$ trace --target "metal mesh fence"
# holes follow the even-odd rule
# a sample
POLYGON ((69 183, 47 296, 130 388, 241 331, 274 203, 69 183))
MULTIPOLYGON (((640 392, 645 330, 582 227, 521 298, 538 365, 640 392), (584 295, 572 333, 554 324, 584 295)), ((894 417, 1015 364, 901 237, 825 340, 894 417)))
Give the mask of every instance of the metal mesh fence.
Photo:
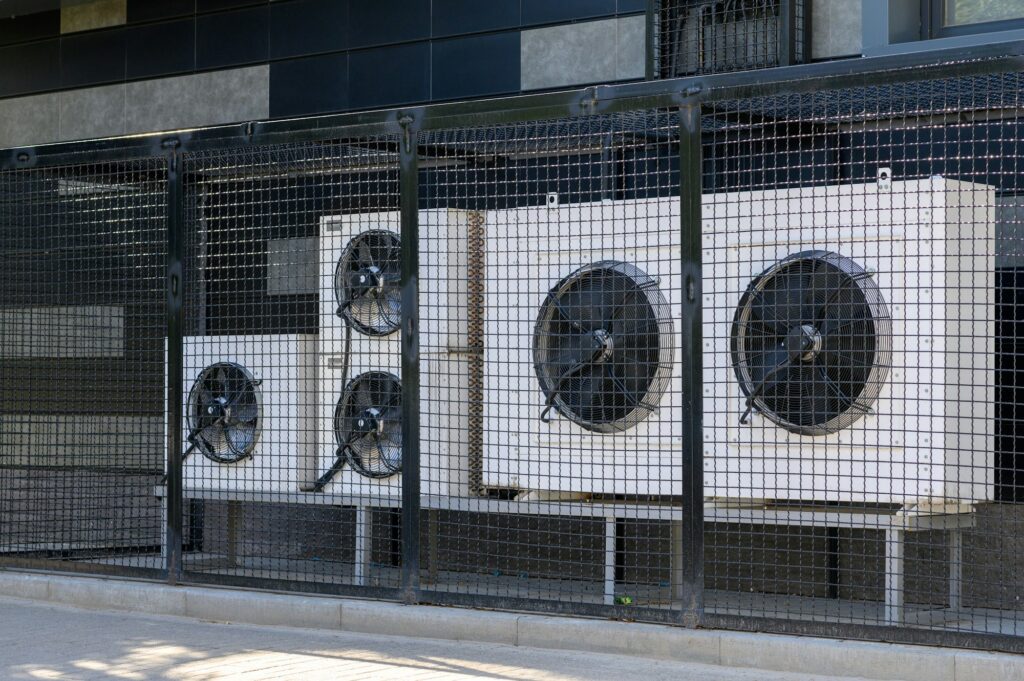
POLYGON ((385 588, 398 586, 402 448, 398 284, 399 275, 398 160, 394 139, 369 138, 194 153, 184 156, 186 214, 183 465, 185 510, 183 567, 188 578, 205 581, 294 583, 295 587, 322 590, 333 584, 385 588))
POLYGON ((1017 371, 1020 271, 1020 77, 976 62, 947 65, 977 74, 935 79, 901 70, 864 74, 853 87, 834 77, 777 84, 776 95, 734 75, 704 93, 656 83, 628 86, 639 98, 514 100, 506 110, 430 108, 395 121, 395 114, 299 123, 265 138, 199 137, 165 159, 62 164, 0 171, 0 547, 5 564, 36 565, 51 558, 81 570, 169 569, 171 579, 678 623, 1020 649, 1021 472, 1017 371), (184 344, 179 375, 167 275, 183 231, 184 344), (163 467, 179 457, 164 445, 180 438, 182 469, 163 467))
POLYGON ((706 563, 708 612, 1014 634, 1021 634, 1020 604, 1004 595, 1020 590, 1015 571, 998 567, 1020 563, 1018 468, 1015 386, 1020 125, 1020 75, 1011 74, 838 90, 717 103, 705 112, 703 229, 705 373, 704 472, 709 526, 706 563))
POLYGON ((672 552, 665 550, 682 494, 678 361, 680 269, 678 114, 652 111, 514 125, 438 131, 424 135, 420 194, 420 286, 431 292, 420 309, 421 433, 421 488, 430 516, 426 588, 438 592, 551 602, 672 608, 672 552))
POLYGON ((160 568, 163 527, 160 503, 151 492, 163 472, 164 407, 162 398, 167 197, 164 159, 136 159, 106 162, 73 161, 58 166, 0 172, 0 563, 35 567, 61 561, 62 570, 88 563, 87 570, 160 568))

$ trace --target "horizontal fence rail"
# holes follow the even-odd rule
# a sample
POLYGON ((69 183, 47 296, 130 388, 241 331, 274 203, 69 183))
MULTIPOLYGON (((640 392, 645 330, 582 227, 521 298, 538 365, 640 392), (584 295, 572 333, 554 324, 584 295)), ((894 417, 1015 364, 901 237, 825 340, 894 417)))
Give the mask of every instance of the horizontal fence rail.
POLYGON ((1024 614, 1018 601, 1024 517, 1016 339, 1021 313, 1021 60, 989 46, 923 67, 912 57, 729 74, 544 95, 0 152, 0 565, 482 607, 580 614, 679 624, 1024 651, 1024 614))

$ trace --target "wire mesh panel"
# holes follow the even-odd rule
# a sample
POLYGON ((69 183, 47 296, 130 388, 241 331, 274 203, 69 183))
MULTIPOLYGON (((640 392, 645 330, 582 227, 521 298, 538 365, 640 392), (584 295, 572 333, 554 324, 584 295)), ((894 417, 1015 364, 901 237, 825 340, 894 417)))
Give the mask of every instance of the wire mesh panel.
POLYGON ((637 616, 670 619, 679 584, 672 578, 680 557, 668 550, 681 522, 680 314, 679 118, 674 112, 646 112, 425 133, 422 150, 419 279, 421 292, 419 347, 421 382, 421 491, 424 510, 423 585, 430 599, 467 602, 530 601, 540 608, 579 611, 616 605, 633 607, 637 616))
POLYGON ((186 287, 184 373, 184 568, 189 579, 229 582, 243 580, 284 583, 293 588, 321 590, 344 586, 391 588, 400 584, 401 414, 398 177, 397 145, 388 138, 361 139, 201 152, 185 156, 186 214, 186 287))
POLYGON ((699 74, 767 68, 805 61, 809 47, 806 43, 807 0, 661 0, 655 3, 655 23, 658 35, 655 73, 663 79, 699 74))
POLYGON ((163 159, 144 158, 109 162, 70 161, 64 165, 0 172, 0 560, 5 564, 50 565, 90 571, 160 570, 163 566, 161 504, 152 491, 163 473, 164 410, 163 339, 165 332, 165 276, 167 240, 167 169, 163 159))
POLYGON ((1019 635, 1024 632, 1024 617, 1019 600, 1022 526, 1016 368, 1020 237, 1021 80, 1018 73, 837 90, 716 103, 705 114, 703 228, 705 383, 706 601, 708 613, 1019 635))

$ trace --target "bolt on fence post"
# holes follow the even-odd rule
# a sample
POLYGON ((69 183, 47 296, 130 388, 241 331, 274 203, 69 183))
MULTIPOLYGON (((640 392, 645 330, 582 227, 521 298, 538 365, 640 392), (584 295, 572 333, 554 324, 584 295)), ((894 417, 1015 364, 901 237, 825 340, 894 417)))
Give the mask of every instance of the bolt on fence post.
POLYGON ((420 456, 419 409, 418 283, 419 245, 418 206, 418 127, 411 116, 405 115, 399 119, 402 131, 399 147, 399 177, 401 224, 401 265, 402 431, 402 600, 410 604, 418 602, 420 587, 419 561, 420 539, 420 456))
POLYGON ((183 290, 184 198, 179 139, 164 141, 163 146, 167 153, 167 269, 166 336, 167 340, 166 383, 167 426, 165 435, 167 448, 165 501, 166 545, 165 565, 169 584, 176 584, 181 576, 182 566, 182 530, 183 516, 182 507, 183 485, 182 461, 183 443, 183 290))
POLYGON ((681 581, 675 591, 681 600, 683 625, 696 628, 702 619, 704 606, 703 563, 703 489, 702 394, 703 390, 701 268, 702 183, 701 106, 695 103, 682 106, 680 112, 680 209, 681 251, 684 292, 682 305, 681 362, 683 403, 682 527, 678 540, 682 545, 672 552, 681 556, 681 566, 673 576, 681 581))

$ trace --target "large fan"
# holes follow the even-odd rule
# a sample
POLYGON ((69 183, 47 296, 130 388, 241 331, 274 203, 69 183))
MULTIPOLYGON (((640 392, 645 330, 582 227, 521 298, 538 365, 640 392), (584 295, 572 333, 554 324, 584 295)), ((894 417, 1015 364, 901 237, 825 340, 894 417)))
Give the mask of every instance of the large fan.
POLYGON ((734 370, 747 399, 743 423, 754 409, 790 432, 819 436, 846 428, 869 412, 884 383, 891 359, 891 320, 882 295, 870 274, 851 259, 832 252, 806 250, 783 259, 754 279, 742 298, 735 315, 731 339, 734 370))
POLYGON ((235 463, 252 455, 260 435, 261 417, 259 382, 242 366, 228 362, 220 362, 206 367, 195 380, 188 398, 186 415, 189 432, 187 439, 190 444, 185 456, 197 449, 206 457, 218 463, 235 463))
POLYGON ((385 478, 400 472, 402 466, 401 385, 397 377, 387 372, 374 371, 361 374, 350 381, 337 404, 334 417, 334 429, 338 450, 337 462, 317 482, 314 489, 321 492, 328 483, 347 463, 359 474, 369 478, 385 478))
POLYGON ((372 230, 357 235, 349 242, 337 263, 334 280, 335 295, 339 305, 337 313, 364 334, 373 335, 388 335, 400 327, 401 300, 400 279, 400 240, 395 233, 384 230, 372 230))
POLYGON ((657 287, 657 282, 633 265, 615 261, 603 261, 580 268, 562 280, 550 292, 541 309, 534 333, 534 357, 535 369, 547 401, 541 418, 546 421, 552 408, 584 428, 599 432, 623 431, 632 427, 656 410, 670 375, 674 341, 667 303, 657 287))

